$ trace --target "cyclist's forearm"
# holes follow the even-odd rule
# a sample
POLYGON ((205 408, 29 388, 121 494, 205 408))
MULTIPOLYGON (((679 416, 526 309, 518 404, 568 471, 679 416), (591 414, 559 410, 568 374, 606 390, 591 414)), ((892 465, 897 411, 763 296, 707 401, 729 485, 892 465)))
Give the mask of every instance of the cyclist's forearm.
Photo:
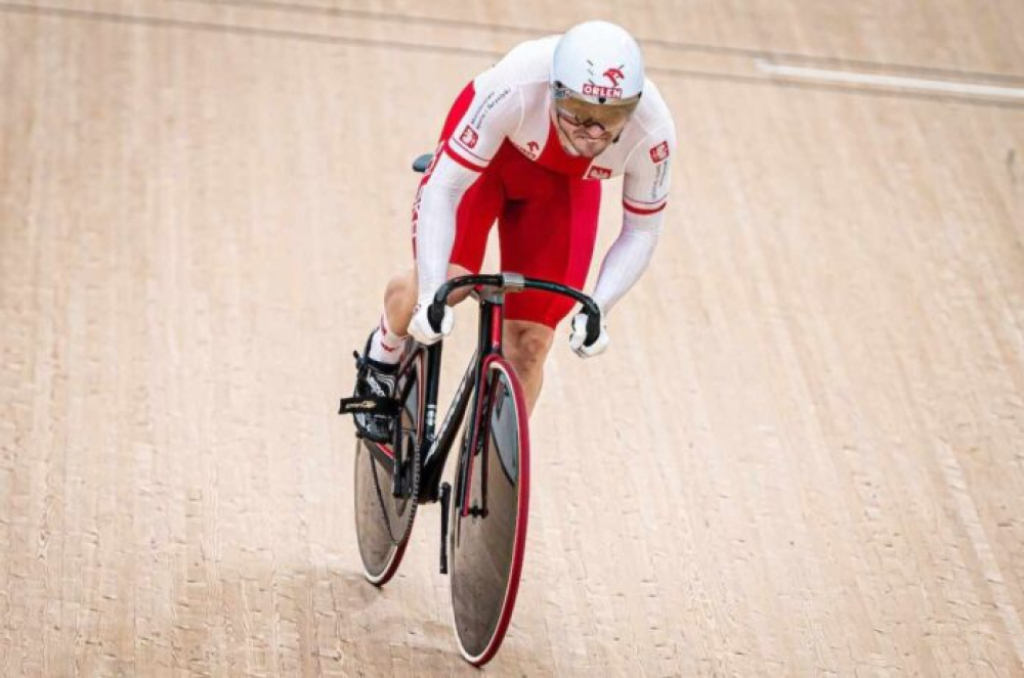
POLYGON ((658 214, 640 217, 628 214, 625 218, 622 231, 610 248, 603 261, 593 297, 604 313, 608 313, 618 300, 639 280, 650 261, 657 244, 661 228, 662 212, 658 214))
POLYGON ((445 155, 439 159, 421 193, 416 226, 416 246, 417 278, 420 298, 432 293, 445 282, 456 230, 456 217, 458 206, 467 189, 479 175, 459 165, 445 155))

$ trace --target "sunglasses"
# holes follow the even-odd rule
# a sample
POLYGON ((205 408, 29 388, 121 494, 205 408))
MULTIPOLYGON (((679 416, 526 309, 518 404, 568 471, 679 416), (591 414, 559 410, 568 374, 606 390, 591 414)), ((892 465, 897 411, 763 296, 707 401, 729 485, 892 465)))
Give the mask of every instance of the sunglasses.
POLYGON ((589 128, 595 126, 600 127, 602 131, 616 130, 624 125, 635 110, 639 102, 639 96, 626 101, 609 104, 597 104, 581 99, 571 91, 563 89, 555 89, 555 109, 557 115, 571 125, 589 128))

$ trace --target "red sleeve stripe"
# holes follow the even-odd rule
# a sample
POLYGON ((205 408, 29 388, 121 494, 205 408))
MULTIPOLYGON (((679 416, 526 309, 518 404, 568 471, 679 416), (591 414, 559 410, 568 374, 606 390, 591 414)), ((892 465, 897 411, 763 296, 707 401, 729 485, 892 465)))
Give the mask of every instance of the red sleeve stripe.
POLYGON ((663 210, 667 205, 667 201, 662 203, 658 206, 650 209, 643 209, 632 206, 624 201, 623 205, 626 210, 632 213, 640 215, 649 215, 657 213, 663 210))
POLYGON ((445 141, 444 149, 453 160, 467 169, 477 172, 483 172, 486 168, 486 166, 480 166, 470 162, 456 152, 451 146, 449 141, 445 141))
POLYGON ((487 163, 488 161, 477 154, 459 138, 453 135, 448 139, 452 144, 452 148, 461 152, 465 158, 469 159, 472 162, 476 162, 483 165, 487 163))

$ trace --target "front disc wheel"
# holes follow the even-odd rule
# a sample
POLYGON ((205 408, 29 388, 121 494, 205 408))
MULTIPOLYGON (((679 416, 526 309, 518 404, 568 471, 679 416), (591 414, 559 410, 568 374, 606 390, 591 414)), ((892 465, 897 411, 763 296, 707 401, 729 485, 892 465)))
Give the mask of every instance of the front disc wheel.
POLYGON ((450 557, 451 591, 455 629, 462 655, 471 664, 482 666, 498 651, 508 627, 516 599, 525 551, 529 497, 529 434, 525 399, 515 372, 504 359, 496 358, 485 365, 485 379, 478 427, 468 426, 457 472, 451 511, 450 557))

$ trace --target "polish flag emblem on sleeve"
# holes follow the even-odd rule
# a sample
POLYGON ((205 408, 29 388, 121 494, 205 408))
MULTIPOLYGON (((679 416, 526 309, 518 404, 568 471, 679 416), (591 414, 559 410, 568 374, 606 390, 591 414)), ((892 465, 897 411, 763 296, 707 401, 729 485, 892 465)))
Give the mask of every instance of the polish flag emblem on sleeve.
POLYGON ((478 135, 468 124, 464 129, 459 138, 462 143, 467 147, 471 149, 476 146, 478 139, 478 135))
POLYGON ((650 158, 656 163, 663 161, 669 157, 669 148, 666 140, 651 148, 650 149, 650 158))

